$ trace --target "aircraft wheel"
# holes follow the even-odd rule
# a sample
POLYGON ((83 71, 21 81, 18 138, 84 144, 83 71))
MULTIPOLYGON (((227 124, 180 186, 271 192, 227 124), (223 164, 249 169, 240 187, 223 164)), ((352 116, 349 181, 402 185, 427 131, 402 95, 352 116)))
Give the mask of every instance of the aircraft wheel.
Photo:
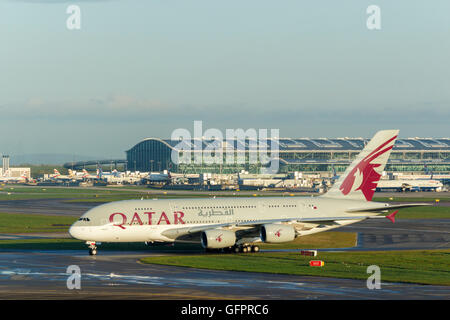
POLYGON ((248 248, 246 247, 242 247, 242 253, 247 253, 248 252, 248 248))
POLYGON ((260 251, 260 250, 259 246, 252 246, 252 252, 256 253, 260 251))
POLYGON ((89 250, 89 254, 92 255, 96 255, 97 253, 97 249, 95 248, 90 248, 89 250))
POLYGON ((240 252, 240 248, 236 246, 236 248, 235 246, 233 250, 234 252, 235 253, 239 253, 240 252))

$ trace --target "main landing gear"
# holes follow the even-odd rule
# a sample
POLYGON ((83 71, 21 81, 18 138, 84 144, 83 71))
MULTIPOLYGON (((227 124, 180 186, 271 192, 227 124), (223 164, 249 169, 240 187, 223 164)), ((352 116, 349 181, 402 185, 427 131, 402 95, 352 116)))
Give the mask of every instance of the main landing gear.
POLYGON ((255 245, 250 245, 247 244, 243 245, 235 246, 232 248, 234 253, 249 253, 251 252, 256 253, 260 251, 260 250, 259 246, 255 245))
POLYGON ((88 244, 89 251, 89 255, 96 255, 97 253, 97 248, 96 243, 91 241, 87 241, 86 244, 88 244))
POLYGON ((234 246, 221 249, 210 249, 206 248, 205 251, 208 253, 249 253, 251 252, 256 253, 260 251, 260 250, 259 246, 255 245, 243 244, 245 245, 236 245, 234 246))

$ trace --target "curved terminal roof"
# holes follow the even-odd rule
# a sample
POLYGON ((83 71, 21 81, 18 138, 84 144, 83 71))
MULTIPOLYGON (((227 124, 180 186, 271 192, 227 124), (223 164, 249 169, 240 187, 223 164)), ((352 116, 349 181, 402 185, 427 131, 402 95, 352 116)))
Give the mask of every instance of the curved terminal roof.
MULTIPOLYGON (((293 152, 357 152, 363 149, 370 139, 364 138, 281 138, 277 139, 269 139, 265 140, 268 150, 271 143, 278 143, 280 153, 293 152)), ((224 141, 218 141, 202 139, 192 139, 189 141, 178 141, 169 139, 151 138, 146 138, 141 141, 125 152, 129 155, 132 153, 146 153, 159 152, 155 150, 184 150, 189 149, 195 151, 195 144, 198 150, 204 150, 208 147, 211 148, 215 144, 223 145, 225 149, 253 150, 257 151, 259 141, 246 139, 245 143, 237 139, 224 141), (147 144, 154 146, 159 146, 157 149, 147 148, 147 144)), ((450 138, 407 138, 403 139, 397 139, 393 150, 397 152, 450 152, 450 138)), ((109 160, 82 161, 65 163, 63 167, 78 169, 87 166, 106 164, 125 164, 128 160, 121 159, 109 160)), ((308 163, 315 164, 324 163, 331 164, 348 163, 349 160, 311 159, 284 159, 280 158, 281 163, 308 163)), ((408 161, 415 162, 419 161, 423 164, 424 160, 389 159, 391 163, 408 161)), ((445 160, 435 159, 431 161, 449 161, 445 160)))
MULTIPOLYGON (((267 139, 268 149, 271 143, 278 143, 280 151, 357 151, 363 149, 370 139, 364 138, 281 138, 277 139, 267 139)), ((141 141, 128 151, 143 143, 153 141, 162 143, 171 149, 176 149, 183 150, 189 149, 194 150, 195 144, 199 144, 197 148, 204 150, 208 145, 211 149, 212 144, 223 144, 225 148, 230 148, 244 150, 249 150, 258 148, 258 141, 246 138, 245 144, 241 141, 236 139, 230 140, 218 141, 194 138, 190 140, 179 141, 168 139, 148 138, 141 141)), ((450 138, 408 138, 404 139, 397 139, 393 150, 398 151, 450 151, 450 138)))

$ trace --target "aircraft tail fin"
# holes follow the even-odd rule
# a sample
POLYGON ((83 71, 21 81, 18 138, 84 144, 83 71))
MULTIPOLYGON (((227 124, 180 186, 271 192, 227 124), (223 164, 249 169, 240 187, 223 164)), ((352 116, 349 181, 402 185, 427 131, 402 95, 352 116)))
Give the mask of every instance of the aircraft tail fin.
POLYGON ((362 151, 340 177, 333 186, 324 196, 327 197, 351 199, 371 201, 376 188, 389 157, 399 132, 399 130, 384 130, 376 133, 362 151))

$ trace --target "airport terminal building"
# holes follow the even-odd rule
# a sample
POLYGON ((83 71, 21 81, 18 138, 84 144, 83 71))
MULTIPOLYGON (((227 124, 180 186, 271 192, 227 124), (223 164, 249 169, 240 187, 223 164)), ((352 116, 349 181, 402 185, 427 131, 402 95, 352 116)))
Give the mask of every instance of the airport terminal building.
MULTIPOLYGON (((126 152, 128 170, 149 171, 156 171, 169 170, 173 172, 184 173, 237 173, 243 170, 253 173, 260 173, 265 164, 258 161, 248 161, 255 158, 259 159, 258 142, 249 140, 229 140, 221 142, 202 139, 194 139, 182 142, 168 139, 148 138, 138 143, 126 152), (214 163, 205 160, 205 150, 211 150, 211 144, 219 143, 209 155, 215 157, 214 163), (234 161, 230 161, 224 154, 234 154, 234 161), (182 162, 174 160, 187 157, 191 160, 182 162), (217 150, 222 150, 222 156, 217 158, 217 150)), ((279 139, 266 139, 266 150, 277 148, 278 152, 274 157, 279 163, 279 173, 298 171, 305 172, 342 172, 371 139, 359 138, 279 138, 279 139)), ((431 171, 435 173, 450 172, 450 138, 408 138, 397 140, 385 170, 395 172, 431 171)))

